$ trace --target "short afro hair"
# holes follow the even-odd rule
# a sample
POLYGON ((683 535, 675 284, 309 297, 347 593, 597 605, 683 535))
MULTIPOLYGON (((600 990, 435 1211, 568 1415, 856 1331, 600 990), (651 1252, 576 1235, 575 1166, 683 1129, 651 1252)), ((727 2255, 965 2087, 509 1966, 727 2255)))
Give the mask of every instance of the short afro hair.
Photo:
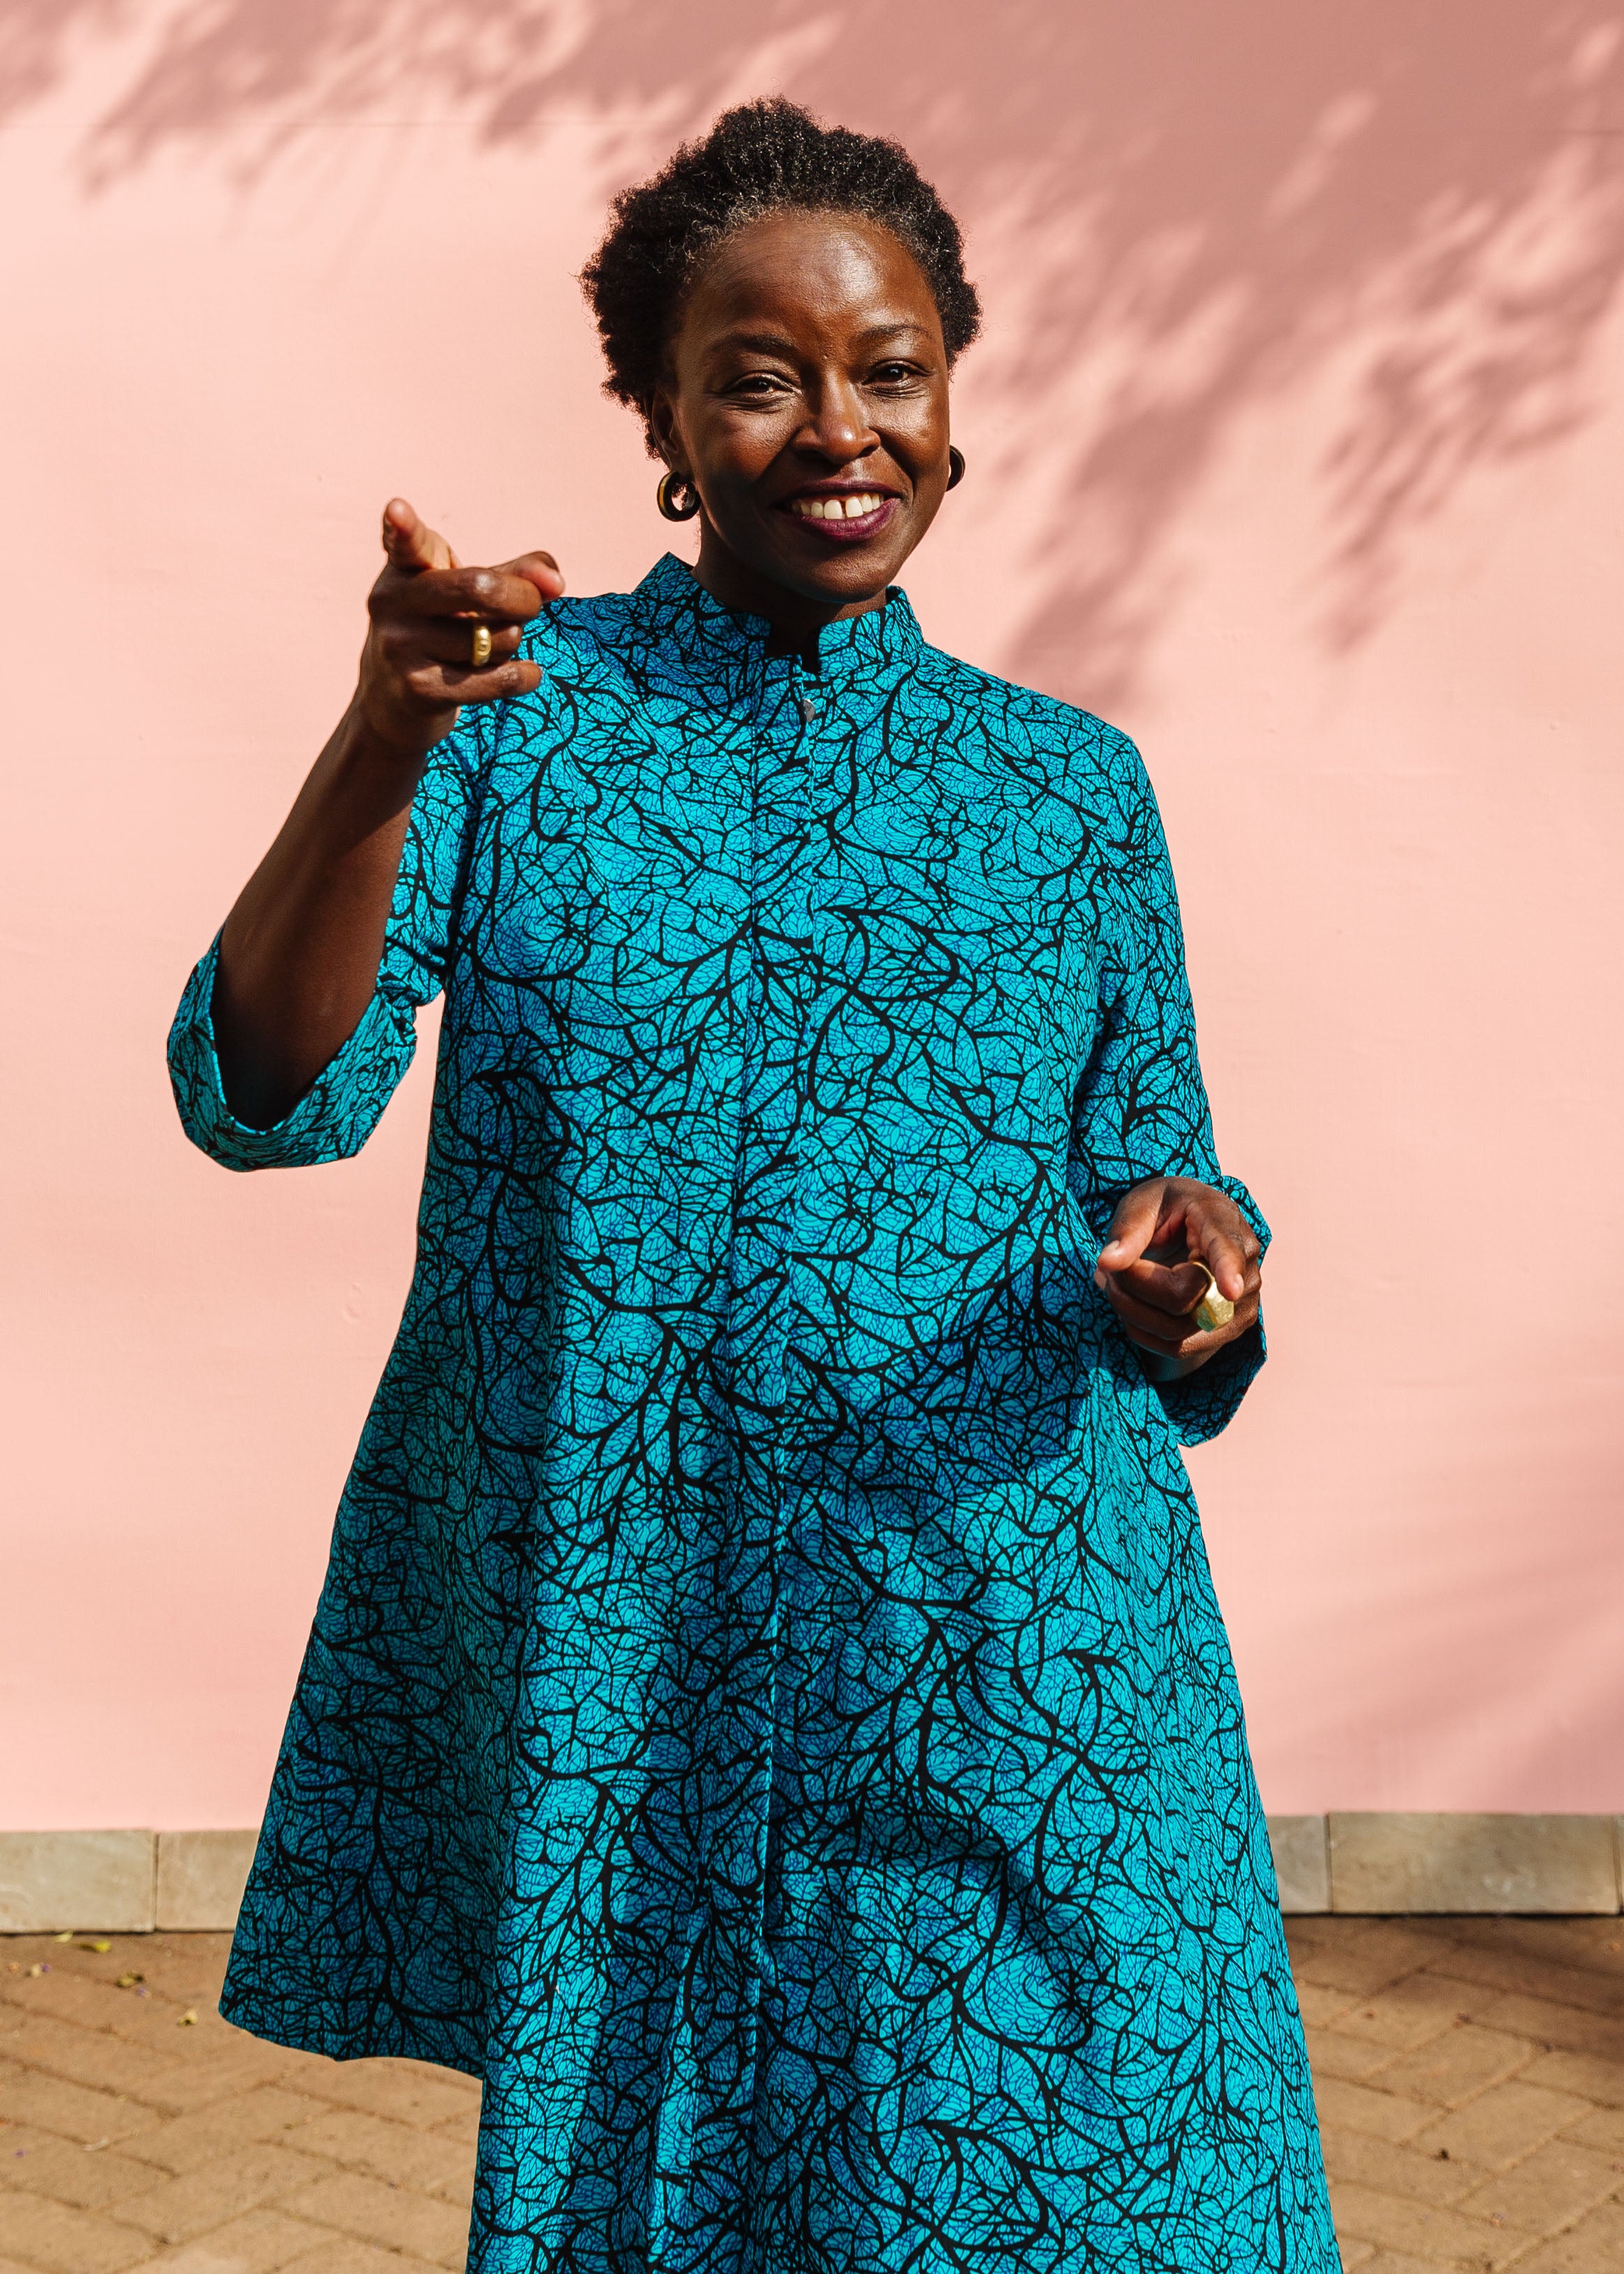
POLYGON ((964 271, 962 236, 954 218, 903 147, 893 140, 821 125, 808 111, 779 96, 741 105, 720 114, 704 139, 680 146, 658 175, 614 199, 609 230, 582 273, 581 283, 597 320, 609 368, 605 391, 649 417, 687 287, 719 240, 738 226, 783 210, 846 212, 885 227, 914 254, 930 285, 939 311, 950 365, 977 335, 981 317, 978 295, 964 271))

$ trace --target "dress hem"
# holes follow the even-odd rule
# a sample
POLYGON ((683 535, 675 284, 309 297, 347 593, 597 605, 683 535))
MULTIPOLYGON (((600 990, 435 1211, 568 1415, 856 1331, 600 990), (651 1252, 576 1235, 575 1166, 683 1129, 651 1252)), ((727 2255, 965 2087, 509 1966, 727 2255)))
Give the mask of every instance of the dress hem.
POLYGON ((322 2028, 289 2027, 273 2017, 248 1999, 222 1997, 217 2007, 222 2020, 256 2038, 291 2051, 304 2052, 337 2060, 368 2059, 406 2059, 450 2069, 485 2083, 485 2069, 446 2049, 424 2045, 420 2041, 381 2044, 373 2033, 354 2033, 322 2028))

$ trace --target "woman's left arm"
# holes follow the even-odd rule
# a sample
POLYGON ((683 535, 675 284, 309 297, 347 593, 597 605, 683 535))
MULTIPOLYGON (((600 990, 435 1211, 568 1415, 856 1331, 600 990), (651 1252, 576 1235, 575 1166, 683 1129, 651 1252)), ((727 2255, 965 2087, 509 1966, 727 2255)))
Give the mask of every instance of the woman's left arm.
POLYGON ((1114 795, 1099 915, 1103 951, 1101 1036, 1075 1103, 1071 1186, 1101 1244, 1094 1279, 1187 1442, 1214 1434, 1230 1418, 1265 1355, 1259 1312, 1261 1264, 1269 1229, 1245 1187, 1220 1171, 1197 1046, 1176 890, 1154 795, 1133 744, 1110 733, 1094 764, 1102 764, 1114 795), (1229 1320, 1203 1330, 1193 1315, 1210 1284, 1234 1309, 1229 1320))

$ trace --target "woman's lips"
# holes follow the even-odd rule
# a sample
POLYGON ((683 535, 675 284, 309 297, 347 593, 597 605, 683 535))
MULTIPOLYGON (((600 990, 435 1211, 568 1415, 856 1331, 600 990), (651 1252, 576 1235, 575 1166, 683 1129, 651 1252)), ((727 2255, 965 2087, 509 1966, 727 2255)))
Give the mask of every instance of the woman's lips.
POLYGON ((846 545, 868 541, 885 527, 899 508, 899 501, 894 495, 876 492, 857 492, 831 496, 790 498, 780 508, 796 525, 816 538, 846 545))

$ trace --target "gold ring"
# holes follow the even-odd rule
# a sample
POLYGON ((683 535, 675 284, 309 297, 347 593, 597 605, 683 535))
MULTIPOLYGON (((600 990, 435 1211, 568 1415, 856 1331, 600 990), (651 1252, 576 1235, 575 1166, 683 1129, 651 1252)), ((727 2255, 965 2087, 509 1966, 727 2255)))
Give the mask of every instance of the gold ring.
POLYGON ((481 621, 473 625, 471 664, 473 668, 481 669, 490 662, 492 651, 492 636, 489 628, 481 621))
POLYGON ((1190 1258, 1207 1277, 1207 1287, 1192 1308, 1198 1331, 1213 1332, 1229 1324, 1235 1315, 1235 1304, 1218 1291, 1215 1276, 1201 1259, 1190 1258))

